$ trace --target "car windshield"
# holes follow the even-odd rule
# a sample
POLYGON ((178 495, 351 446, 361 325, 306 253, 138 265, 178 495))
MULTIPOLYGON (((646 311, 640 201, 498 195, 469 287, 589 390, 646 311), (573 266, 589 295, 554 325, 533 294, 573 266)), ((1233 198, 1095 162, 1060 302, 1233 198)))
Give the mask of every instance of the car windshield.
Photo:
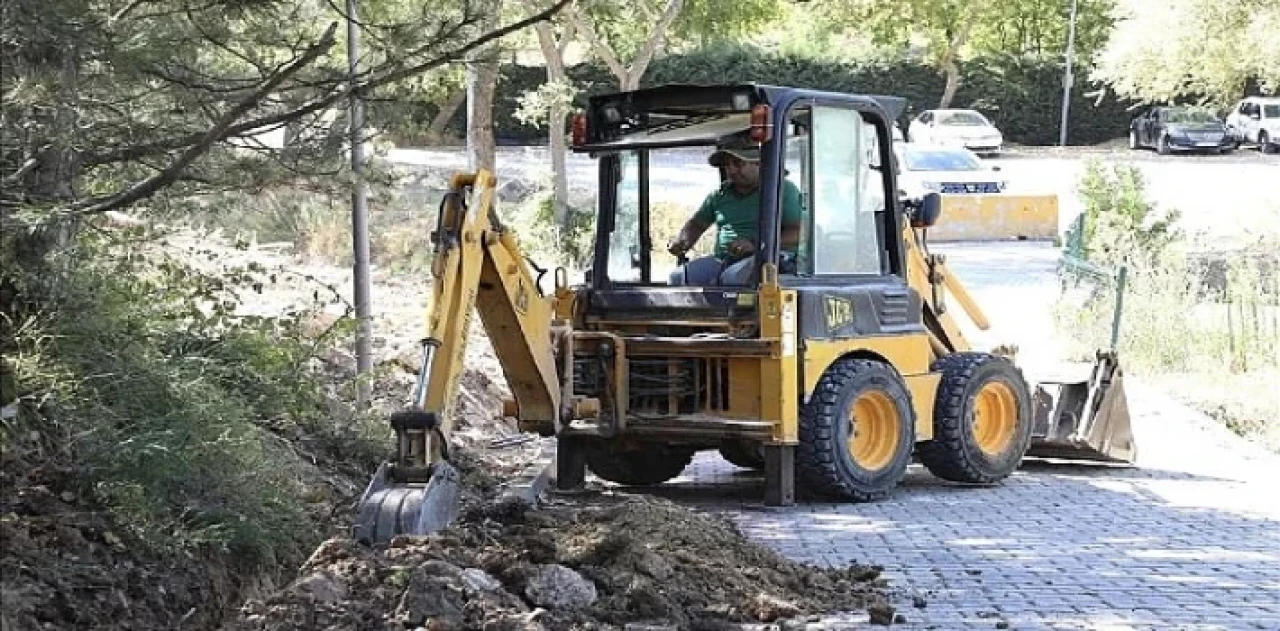
POLYGON ((1280 118, 1280 104, 1269 104, 1263 106, 1263 116, 1268 119, 1273 118, 1280 118))
POLYGON ((947 149, 909 149, 904 152, 904 161, 908 170, 917 171, 976 171, 982 169, 982 165, 972 153, 947 149))
POLYGON ((985 126, 989 124, 985 118, 975 112, 949 112, 939 114, 938 119, 940 124, 946 125, 965 126, 985 126))
POLYGON ((1202 110, 1179 109, 1177 110, 1165 110, 1164 118, 1167 122, 1174 123, 1209 123, 1217 121, 1217 118, 1209 112, 1202 110))

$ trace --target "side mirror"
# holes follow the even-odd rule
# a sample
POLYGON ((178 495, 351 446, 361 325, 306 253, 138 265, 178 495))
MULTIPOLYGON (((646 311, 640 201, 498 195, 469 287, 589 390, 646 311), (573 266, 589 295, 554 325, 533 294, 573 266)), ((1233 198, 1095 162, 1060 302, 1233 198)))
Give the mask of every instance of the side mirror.
POLYGON ((1002 167, 998 165, 993 165, 991 168, 992 171, 997 172, 1001 171, 1002 167))
POLYGON ((942 208, 942 199, 940 194, 935 192, 927 193, 921 198, 910 203, 912 210, 910 217, 911 228, 927 228, 935 225, 941 214, 942 208))

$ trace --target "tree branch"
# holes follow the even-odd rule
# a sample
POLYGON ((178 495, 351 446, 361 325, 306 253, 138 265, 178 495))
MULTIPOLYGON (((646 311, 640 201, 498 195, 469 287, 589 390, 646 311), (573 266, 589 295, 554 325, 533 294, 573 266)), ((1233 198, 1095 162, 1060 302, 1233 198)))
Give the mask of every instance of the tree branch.
POLYGON ((225 137, 226 131, 236 121, 288 78, 316 60, 335 43, 334 35, 338 22, 333 22, 321 38, 301 56, 265 82, 221 116, 210 129, 202 134, 200 140, 193 144, 165 169, 137 183, 118 194, 108 198, 79 204, 73 208, 74 212, 81 215, 100 213, 128 205, 151 195, 161 188, 176 180, 190 164, 220 139, 225 137))
POLYGON ((39 165, 41 161, 39 156, 53 148, 53 144, 45 144, 35 151, 32 157, 27 160, 16 170, 3 178, 3 184, 8 185, 14 185, 39 165))
POLYGON ((627 72, 618 57, 610 47, 605 44, 590 22, 582 16, 576 5, 568 10, 567 15, 578 31, 582 33, 591 48, 598 55, 621 82, 626 82, 627 72))
POLYGON ((627 71, 627 87, 633 88, 638 86, 640 77, 644 74, 656 51, 662 47, 667 30, 678 16, 683 7, 683 0, 668 0, 666 5, 650 37, 640 49, 627 71))
MULTIPOLYGON (((467 53, 492 41, 550 18, 567 5, 572 0, 558 0, 548 8, 522 20, 489 32, 466 44, 429 60, 409 67, 389 70, 378 76, 374 76, 357 85, 354 89, 364 92, 410 77, 460 59, 467 53)), ((286 111, 256 118, 231 125, 224 130, 214 141, 237 135, 265 126, 289 121, 324 109, 349 97, 352 89, 348 83, 333 84, 333 90, 327 95, 286 111)), ((196 133, 102 154, 85 156, 84 165, 93 166, 122 161, 184 148, 200 142, 204 139, 205 133, 196 133)))

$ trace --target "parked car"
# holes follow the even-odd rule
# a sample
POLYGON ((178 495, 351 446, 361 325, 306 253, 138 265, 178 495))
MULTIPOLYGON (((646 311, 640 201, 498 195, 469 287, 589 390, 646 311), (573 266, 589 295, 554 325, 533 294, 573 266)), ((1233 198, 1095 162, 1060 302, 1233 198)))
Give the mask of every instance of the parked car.
POLYGON ((1280 97, 1249 97, 1238 102, 1226 118, 1226 126, 1242 141, 1257 145, 1263 153, 1280 153, 1280 97))
POLYGON ((1129 133, 1129 149, 1153 147, 1161 154, 1168 154, 1174 151, 1211 151, 1220 153, 1233 151, 1239 144, 1238 137, 1229 131, 1224 121, 1208 110, 1186 106, 1163 106, 1151 108, 1131 121, 1129 133))
POLYGON ((999 175, 1000 167, 984 164, 975 153, 963 147, 917 143, 896 144, 895 149, 899 167, 898 175, 899 189, 909 197, 917 197, 929 192, 945 194, 997 194, 1006 192, 1009 182, 999 175))
POLYGON ((1001 151, 1003 143, 1003 136, 999 129, 980 113, 970 109, 934 109, 922 112, 909 124, 907 132, 907 141, 913 143, 955 146, 965 148, 980 154, 995 154, 1001 151))

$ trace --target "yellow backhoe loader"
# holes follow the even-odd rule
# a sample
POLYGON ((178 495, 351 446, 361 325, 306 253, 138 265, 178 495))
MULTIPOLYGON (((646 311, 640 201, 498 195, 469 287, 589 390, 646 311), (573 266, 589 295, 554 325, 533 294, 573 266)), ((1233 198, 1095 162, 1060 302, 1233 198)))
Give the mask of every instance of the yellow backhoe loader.
POLYGON ((623 485, 656 485, 678 476, 699 450, 717 450, 732 463, 764 470, 766 505, 792 505, 797 483, 817 494, 847 501, 869 501, 889 495, 915 458, 938 478, 985 485, 1010 476, 1029 453, 1077 459, 1131 462, 1134 452, 1114 355, 1107 354, 1090 379, 1031 388, 1009 355, 972 351, 948 308, 953 301, 982 329, 987 319, 939 255, 928 253, 924 236, 940 216, 941 198, 899 199, 889 127, 905 105, 901 98, 746 85, 673 85, 595 96, 572 123, 573 150, 594 157, 599 168, 594 257, 583 282, 571 286, 562 268, 547 291, 494 207, 495 177, 486 171, 454 176, 431 237, 434 253, 422 368, 410 406, 389 419, 396 434, 396 456, 379 469, 359 504, 356 537, 371 542, 433 530, 452 520, 458 475, 448 463, 448 438, 457 421, 449 417, 473 312, 479 315, 514 395, 505 407, 523 431, 557 438, 556 485, 565 490, 584 485, 586 472, 623 485), (731 284, 723 274, 699 286, 673 284, 683 268, 662 246, 655 209, 688 199, 690 214, 709 189, 649 177, 656 161, 698 161, 687 169, 715 172, 706 157, 729 137, 759 150, 759 231, 746 258, 749 280, 731 284), (783 192, 792 186, 800 190, 800 235, 784 247, 781 237, 783 192))

